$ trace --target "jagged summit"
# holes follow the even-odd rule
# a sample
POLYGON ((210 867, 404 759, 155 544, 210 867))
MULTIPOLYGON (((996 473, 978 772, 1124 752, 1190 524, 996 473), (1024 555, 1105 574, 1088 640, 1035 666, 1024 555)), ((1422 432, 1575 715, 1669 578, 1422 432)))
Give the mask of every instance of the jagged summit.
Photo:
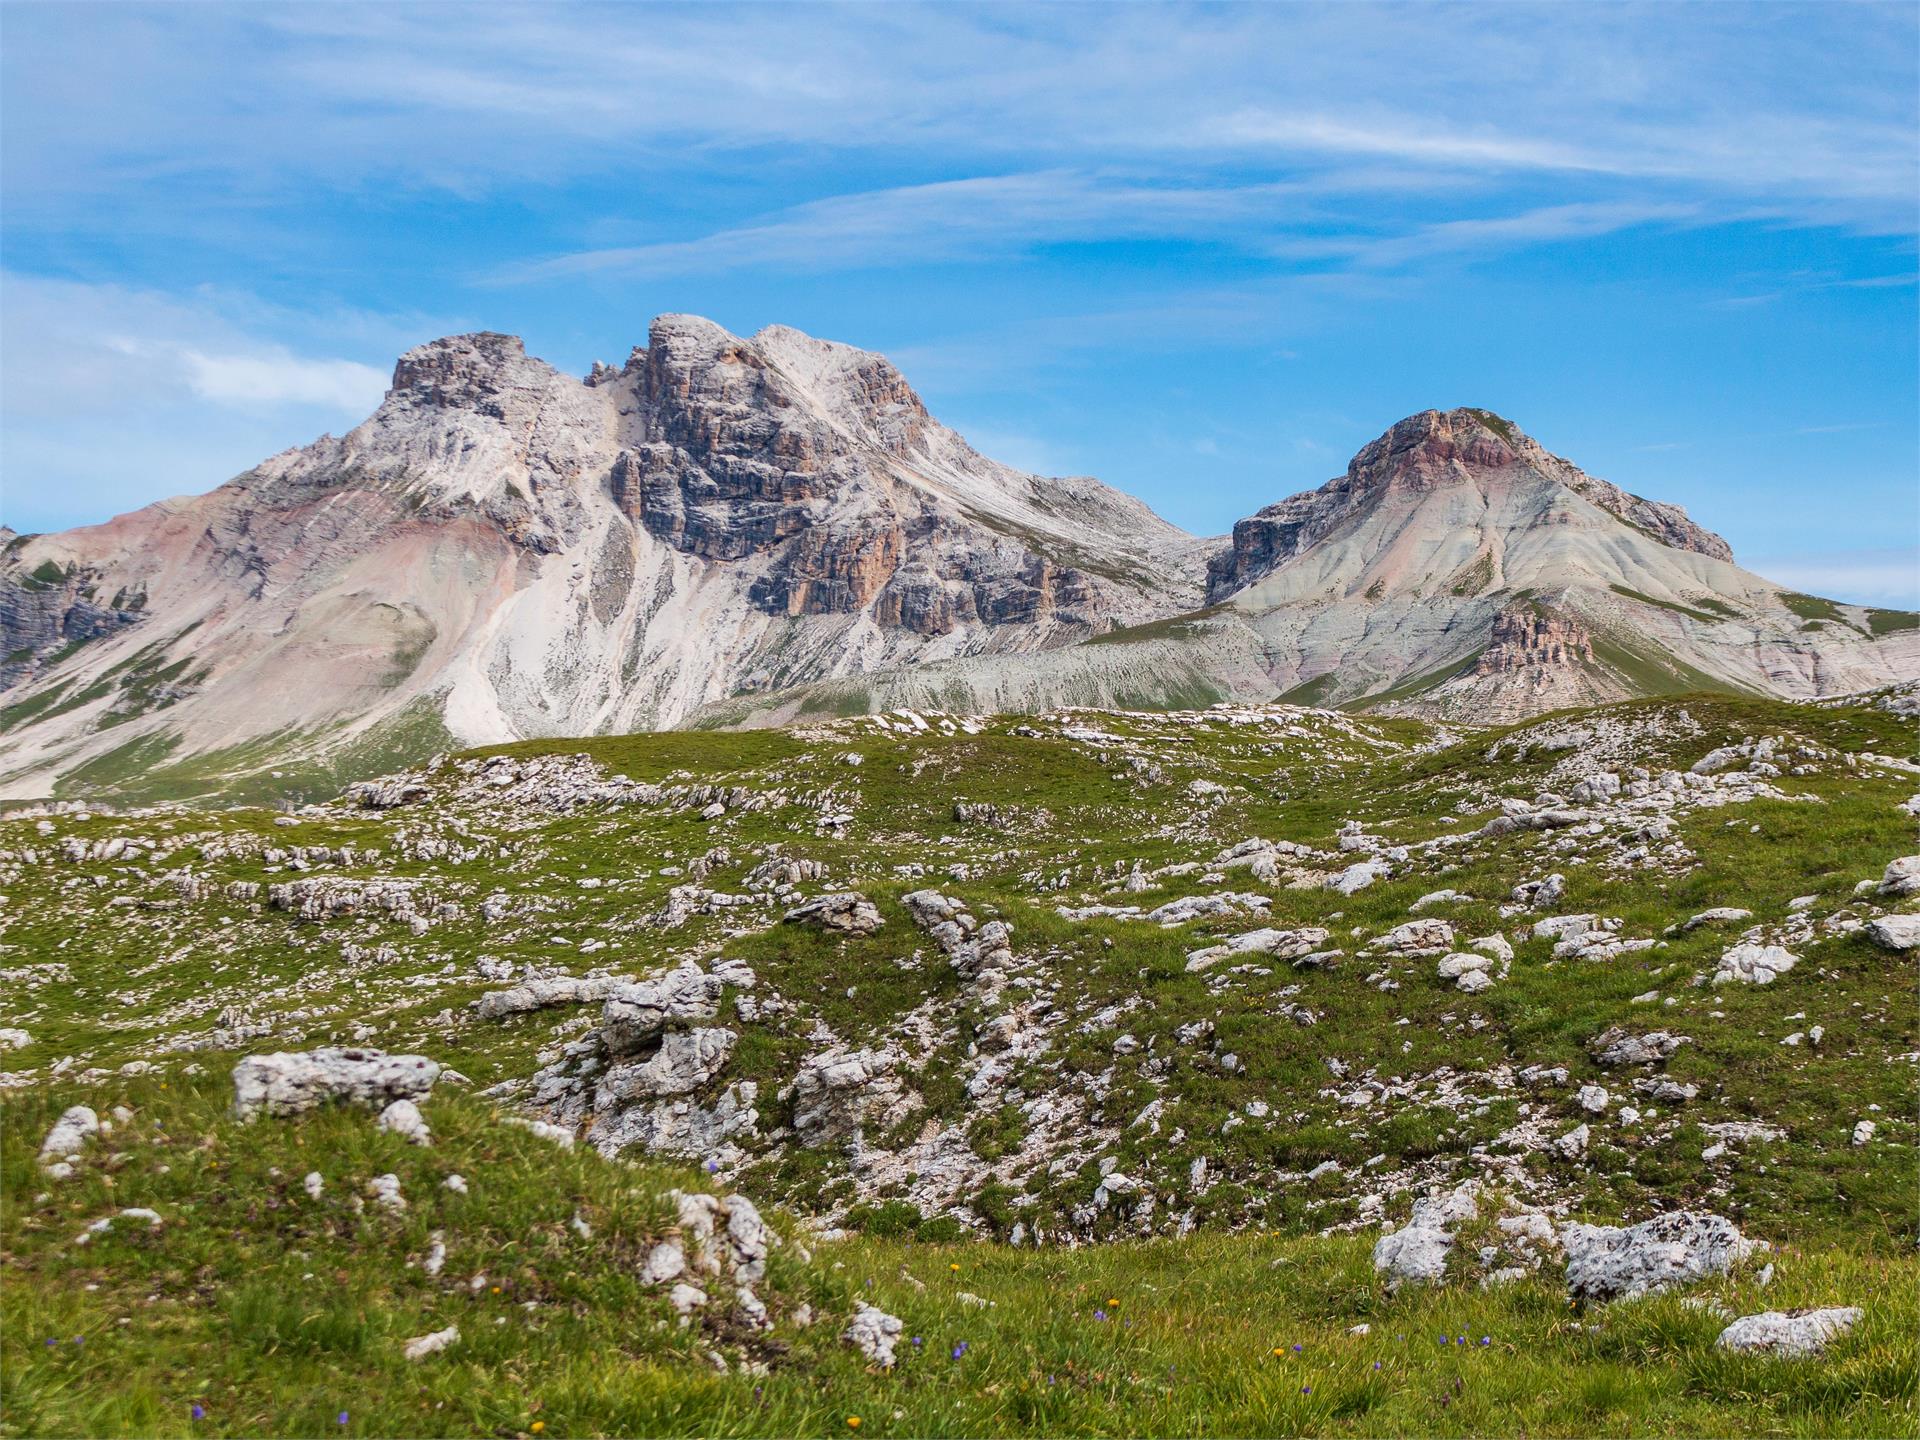
POLYGON ((774 324, 744 338, 700 316, 665 314, 622 365, 568 376, 495 331, 449 336, 409 349, 376 411, 348 433, 274 456, 217 489, 56 536, 0 537, 1 795, 28 797, 74 783, 110 790, 177 770, 220 792, 230 771, 321 763, 337 775, 445 745, 698 724, 756 723, 909 704, 952 710, 1029 710, 1065 702, 1148 707, 1287 694, 1316 703, 1382 703, 1482 718, 1675 687, 1722 686, 1796 695, 1862 688, 1920 671, 1920 645, 1904 621, 1796 597, 1733 565, 1727 545, 1674 507, 1635 496, 1547 451, 1501 415, 1475 408, 1425 411, 1394 424, 1327 484, 1260 510, 1222 540, 1198 540, 1096 479, 1032 476, 984 457, 938 420, 886 357, 774 324))

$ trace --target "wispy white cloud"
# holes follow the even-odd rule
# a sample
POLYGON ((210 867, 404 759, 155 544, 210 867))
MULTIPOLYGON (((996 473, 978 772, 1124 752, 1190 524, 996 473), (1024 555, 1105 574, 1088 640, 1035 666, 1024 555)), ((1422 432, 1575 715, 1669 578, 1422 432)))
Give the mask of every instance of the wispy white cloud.
POLYGON ((952 180, 842 195, 806 203, 756 221, 685 240, 593 249, 510 268, 500 278, 524 281, 600 272, 645 276, 722 272, 745 267, 824 270, 903 262, 922 263, 990 256, 1021 247, 1062 241, 1235 236, 1270 228, 1288 218, 1310 218, 1312 186, 1280 182, 1237 185, 1158 184, 1060 169, 952 180))
POLYGON ((105 337, 104 344, 115 353, 139 360, 150 360, 169 366, 196 396, 222 404, 249 407, 314 406, 361 418, 380 402, 387 385, 387 372, 355 361, 301 357, 276 344, 264 343, 245 353, 208 353, 189 344, 166 340, 145 340, 116 335, 105 337))
POLYGON ((1474 8, 1424 5, 1001 7, 989 6, 411 7, 206 5, 126 11, 124 24, 88 25, 85 45, 71 43, 71 7, 24 8, 11 16, 5 90, 17 114, 60 113, 63 123, 9 134, 9 177, 16 205, 65 194, 171 187, 232 199, 314 182, 354 186, 399 178, 461 192, 691 162, 829 153, 947 172, 1126 164, 1136 169, 1266 166, 1340 174, 1357 167, 1573 185, 1631 181, 1690 199, 1743 200, 1793 221, 1912 229, 1915 17, 1904 6, 1775 7, 1762 25, 1747 6, 1503 5, 1474 8))
POLYGON ((4 430, 7 465, 0 509, 15 528, 40 529, 91 521, 164 495, 209 489, 264 457, 328 428, 341 429, 364 418, 382 399, 388 373, 363 359, 299 350, 269 331, 304 334, 318 345, 345 335, 375 354, 392 354, 407 339, 422 338, 407 324, 362 314, 294 315, 243 294, 202 292, 181 296, 125 286, 78 283, 0 272, 0 430, 4 430))
POLYGON ((1250 108, 1202 121, 1186 133, 1189 143, 1384 158, 1406 163, 1464 169, 1585 171, 1617 174, 1626 172, 1620 162, 1586 154, 1573 145, 1505 134, 1491 128, 1477 133, 1447 133, 1404 116, 1388 124, 1359 123, 1330 114, 1277 113, 1263 108, 1250 108))
POLYGON ((1708 220, 1701 207, 1693 204, 1624 202, 1585 202, 1528 209, 1516 213, 1449 220, 1420 226, 1401 234, 1354 234, 1283 242, 1275 247, 1277 253, 1303 259, 1324 257, 1344 259, 1364 267, 1390 268, 1433 257, 1493 254, 1538 244, 1590 239, 1637 227, 1656 224, 1688 225, 1708 220))
POLYGON ((1324 187, 1313 182, 1195 185, 1048 170, 898 187, 815 200, 755 221, 689 239, 590 249, 506 268, 494 278, 514 284, 598 273, 640 277, 722 273, 742 269, 829 271, 871 266, 987 259, 1047 243, 1137 239, 1210 240, 1234 249, 1286 259, 1388 269, 1435 257, 1489 255, 1538 244, 1588 239, 1643 225, 1709 223, 1697 205, 1629 202, 1578 203, 1427 224, 1396 232, 1329 234, 1324 187))

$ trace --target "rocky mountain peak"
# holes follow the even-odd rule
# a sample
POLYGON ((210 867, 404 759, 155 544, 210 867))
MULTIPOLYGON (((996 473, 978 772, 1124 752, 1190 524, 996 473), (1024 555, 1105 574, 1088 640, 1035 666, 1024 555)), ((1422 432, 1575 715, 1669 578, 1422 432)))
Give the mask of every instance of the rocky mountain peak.
POLYGON ((1258 581, 1331 537, 1347 535, 1390 510, 1399 516, 1379 538, 1384 545, 1426 496, 1441 501, 1458 487, 1467 487, 1467 508, 1504 509, 1495 496, 1530 492, 1543 504, 1567 491, 1663 546, 1731 562, 1733 553, 1725 540, 1693 522, 1683 508, 1631 494, 1546 450, 1517 426, 1489 409, 1464 407, 1424 411, 1402 419, 1356 454, 1344 473, 1317 489, 1293 495, 1237 523, 1229 547, 1215 554, 1209 564, 1209 600, 1216 603, 1258 581))
POLYGON ((494 332, 476 332, 437 339, 407 350, 396 363, 388 399, 399 397, 438 408, 478 408, 500 391, 522 381, 521 371, 531 367, 543 376, 553 373, 543 362, 528 359, 521 337, 494 332))
POLYGON ((1459 408, 1445 411, 1429 410, 1404 418, 1358 452, 1348 466, 1348 478, 1359 486, 1405 480, 1432 485, 1466 477, 1469 473, 1499 470, 1539 453, 1539 447, 1515 427, 1491 411, 1473 408, 1459 408))

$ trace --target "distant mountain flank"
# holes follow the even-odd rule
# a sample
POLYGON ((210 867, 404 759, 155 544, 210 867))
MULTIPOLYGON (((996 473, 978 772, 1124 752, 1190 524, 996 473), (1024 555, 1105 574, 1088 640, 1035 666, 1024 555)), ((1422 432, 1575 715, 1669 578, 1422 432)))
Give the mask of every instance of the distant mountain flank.
POLYGON ((1920 675, 1917 617, 1799 596, 1735 566, 1729 546, 1679 510, 1585 474, 1488 410, 1427 411, 1398 422, 1326 485, 1262 509, 1216 541, 1194 538, 1098 480, 1033 476, 985 458, 937 420, 885 358, 775 325, 744 339, 698 317, 667 315, 622 365, 568 377, 498 333, 447 337, 407 352, 379 409, 352 432, 280 454, 214 490, 57 535, 0 537, 0 796, 308 793, 457 744, 681 726, 766 723, 903 705, 976 712, 1091 704, 1149 708, 1280 697, 1487 720, 1648 693, 1717 689, 1811 698, 1920 675))

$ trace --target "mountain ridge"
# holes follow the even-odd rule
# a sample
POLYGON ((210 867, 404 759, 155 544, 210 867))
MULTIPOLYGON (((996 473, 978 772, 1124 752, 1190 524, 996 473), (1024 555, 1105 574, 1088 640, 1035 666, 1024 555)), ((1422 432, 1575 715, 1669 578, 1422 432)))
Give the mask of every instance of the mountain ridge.
POLYGON ((938 421, 885 357, 776 325, 742 338, 701 317, 666 314, 623 364, 566 376, 499 331, 444 337, 405 352, 384 401, 361 426, 270 457, 225 485, 56 535, 0 537, 1 794, 98 793, 195 758, 211 776, 319 754, 345 779, 356 747, 408 759, 421 746, 805 717, 813 707, 1012 710, 1066 703, 1188 704, 1313 691, 1313 700, 1491 719, 1693 684, 1796 696, 1862 689, 1920 670, 1916 637, 1840 605, 1811 621, 1683 511, 1589 476, 1492 411, 1462 407, 1407 416, 1361 450, 1341 477, 1263 508, 1217 540, 1190 536, 1136 499, 1086 477, 1039 477, 992 461, 938 421), (1525 643, 1532 613, 1566 643, 1525 643))

